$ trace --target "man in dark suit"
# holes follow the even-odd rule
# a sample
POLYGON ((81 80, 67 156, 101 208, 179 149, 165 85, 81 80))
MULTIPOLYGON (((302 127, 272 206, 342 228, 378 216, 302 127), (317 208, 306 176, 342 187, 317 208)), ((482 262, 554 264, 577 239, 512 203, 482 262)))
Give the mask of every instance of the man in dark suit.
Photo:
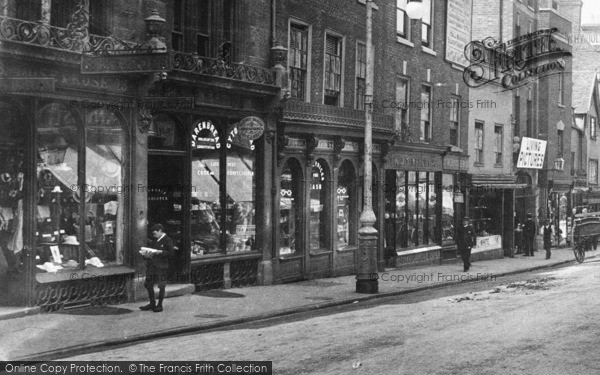
POLYGON ((464 266, 464 272, 468 271, 471 265, 470 261, 471 251, 472 247, 476 245, 476 235, 474 227, 470 223, 470 218, 464 216, 462 223, 462 225, 458 227, 457 232, 457 246, 462 258, 464 266))
POLYGON ((150 302, 148 305, 142 306, 139 308, 144 311, 152 310, 154 312, 159 312, 163 311, 162 304, 165 292, 166 283, 168 276, 169 258, 174 256, 174 242, 165 234, 163 225, 156 224, 151 227, 151 232, 154 238, 149 247, 160 251, 149 254, 145 256, 146 260, 146 279, 144 285, 147 290, 150 302), (158 304, 156 305, 154 289, 154 284, 158 284, 159 288, 158 304))
POLYGON ((523 238, 525 254, 524 256, 534 256, 534 243, 536 232, 536 226, 532 219, 532 213, 527 213, 527 219, 524 225, 523 232, 523 238))

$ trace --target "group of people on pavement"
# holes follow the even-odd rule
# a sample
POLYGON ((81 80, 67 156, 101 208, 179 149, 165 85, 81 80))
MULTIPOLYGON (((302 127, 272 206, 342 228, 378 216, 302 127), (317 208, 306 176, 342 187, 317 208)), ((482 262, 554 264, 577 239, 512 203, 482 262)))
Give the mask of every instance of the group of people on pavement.
MULTIPOLYGON (((457 246, 463 261, 464 269, 466 273, 470 268, 471 264, 470 260, 472 247, 476 245, 476 232, 471 222, 469 217, 464 217, 462 223, 457 232, 457 246)), ((532 218, 532 214, 527 213, 527 219, 523 225, 519 224, 516 230, 517 234, 516 242, 518 251, 517 254, 521 254, 521 248, 524 252, 524 256, 529 257, 534 257, 534 244, 537 231, 536 225, 532 218)), ((542 229, 543 235, 543 245, 546 252, 546 259, 550 259, 551 255, 551 250, 552 228, 549 220, 547 218, 542 229)))

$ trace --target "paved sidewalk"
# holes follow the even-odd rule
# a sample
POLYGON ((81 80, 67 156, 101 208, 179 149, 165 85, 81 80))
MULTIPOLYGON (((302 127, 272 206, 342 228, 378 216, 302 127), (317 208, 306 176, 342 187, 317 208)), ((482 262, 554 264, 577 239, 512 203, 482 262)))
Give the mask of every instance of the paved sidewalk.
MULTIPOLYGON (((304 311, 429 289, 459 282, 489 280, 499 276, 550 267, 575 261, 571 248, 553 249, 551 260, 544 260, 545 252, 537 252, 535 257, 524 257, 520 255, 510 258, 474 262, 469 273, 462 272, 462 263, 452 263, 405 270, 389 269, 380 273, 379 293, 375 295, 355 294, 355 276, 349 276, 312 280, 289 284, 227 289, 165 299, 163 313, 143 312, 137 308, 144 303, 133 303, 93 308, 85 308, 56 313, 31 315, 10 319, 0 320, 0 360, 57 358, 74 350, 87 349, 100 349, 111 345, 127 343, 146 338, 155 338, 171 334, 191 332, 304 311)), ((600 254, 600 249, 586 253, 586 260, 600 254)))

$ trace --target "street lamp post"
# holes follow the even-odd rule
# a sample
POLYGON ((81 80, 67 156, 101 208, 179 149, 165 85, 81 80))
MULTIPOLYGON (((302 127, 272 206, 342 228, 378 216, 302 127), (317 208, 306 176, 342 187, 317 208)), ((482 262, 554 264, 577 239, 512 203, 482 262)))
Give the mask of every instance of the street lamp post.
POLYGON ((366 0, 366 80, 365 113, 364 158, 363 210, 360 217, 361 228, 359 231, 359 255, 357 261, 356 292, 373 294, 378 292, 377 253, 377 230, 373 227, 376 220, 372 205, 372 130, 373 74, 372 31, 372 0, 366 0))

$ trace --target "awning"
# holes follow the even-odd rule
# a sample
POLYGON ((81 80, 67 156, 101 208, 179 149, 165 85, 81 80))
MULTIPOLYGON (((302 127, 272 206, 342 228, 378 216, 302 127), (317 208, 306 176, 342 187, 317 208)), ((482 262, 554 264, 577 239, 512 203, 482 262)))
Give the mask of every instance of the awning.
POLYGON ((471 182, 473 187, 483 187, 491 189, 489 190, 498 189, 512 189, 525 188, 529 186, 528 184, 518 183, 516 181, 516 177, 513 175, 473 175, 471 182))

